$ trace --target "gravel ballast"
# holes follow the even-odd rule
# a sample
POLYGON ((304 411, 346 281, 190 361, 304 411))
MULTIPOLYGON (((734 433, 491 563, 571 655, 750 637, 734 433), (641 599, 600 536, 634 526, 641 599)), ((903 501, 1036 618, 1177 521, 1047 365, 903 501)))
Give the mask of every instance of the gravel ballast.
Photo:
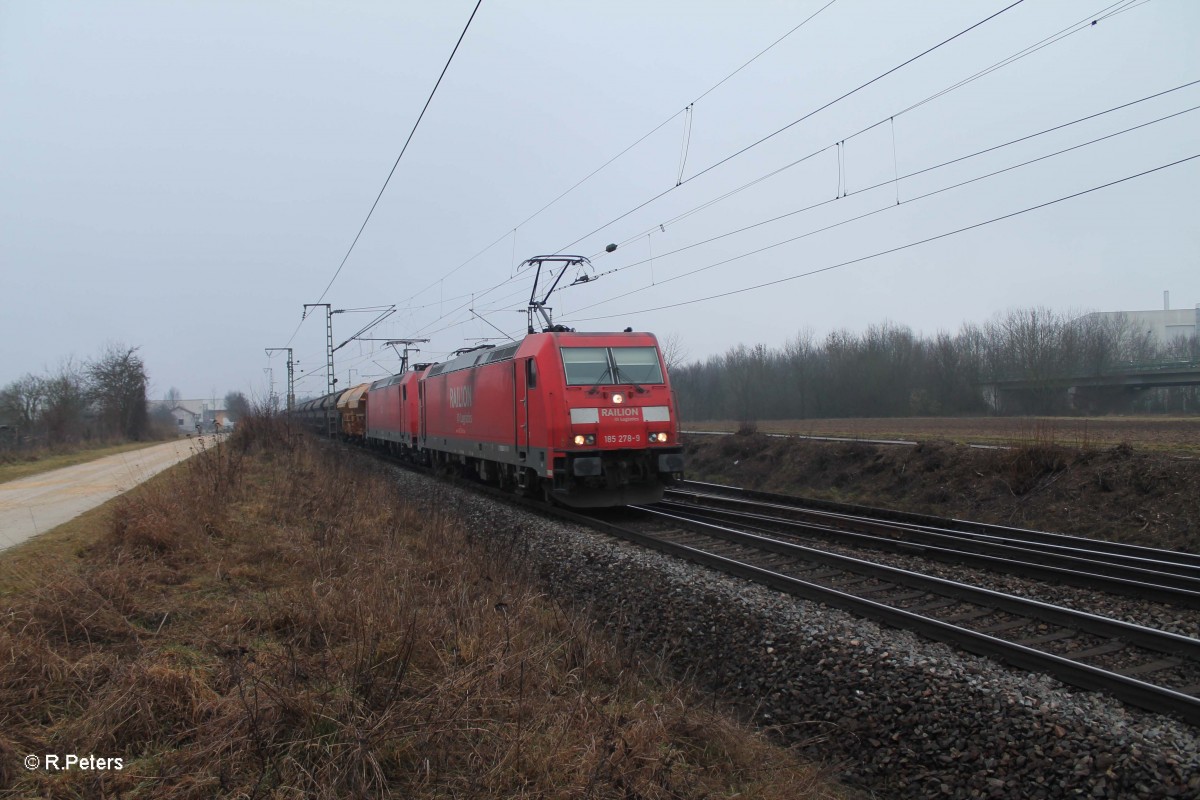
POLYGON ((667 664, 814 759, 838 765, 843 782, 886 797, 947 798, 1067 797, 1130 798, 1200 797, 1200 731, 1174 719, 1137 711, 1103 695, 1066 689, 1053 678, 1017 671, 812 602, 792 598, 406 471, 395 470, 402 494, 427 507, 451 509, 489 548, 539 581, 549 596, 582 609, 633 646, 661 656, 667 664))

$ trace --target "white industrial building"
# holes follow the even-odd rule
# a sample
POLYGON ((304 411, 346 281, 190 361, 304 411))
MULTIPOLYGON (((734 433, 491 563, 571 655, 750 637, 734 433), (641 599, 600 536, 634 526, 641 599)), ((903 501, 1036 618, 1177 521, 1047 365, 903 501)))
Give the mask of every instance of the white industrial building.
POLYGON ((1186 339, 1200 333, 1200 302, 1194 308, 1176 309, 1169 309, 1169 294, 1164 293, 1164 310, 1096 312, 1085 316, 1105 319, 1124 318, 1135 325, 1137 330, 1145 331, 1153 336, 1156 342, 1161 345, 1166 345, 1179 339, 1186 339))

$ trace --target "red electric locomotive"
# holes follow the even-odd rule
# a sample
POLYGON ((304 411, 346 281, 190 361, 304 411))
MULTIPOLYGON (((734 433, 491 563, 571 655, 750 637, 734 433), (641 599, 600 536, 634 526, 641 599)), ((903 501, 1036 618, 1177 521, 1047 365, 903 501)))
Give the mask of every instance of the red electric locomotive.
POLYGON ((430 364, 414 364, 413 369, 375 382, 370 386, 366 425, 366 439, 369 444, 410 459, 418 460, 419 410, 418 382, 430 364))
POLYGON ((537 278, 530 298, 528 334, 522 341, 499 347, 487 345, 457 353, 455 358, 432 366, 423 364, 372 384, 367 394, 365 436, 367 443, 445 470, 457 469, 498 485, 581 508, 653 502, 661 498, 665 486, 682 475, 683 458, 674 399, 656 338, 650 333, 580 333, 552 324, 546 302, 569 267, 591 268, 587 259, 579 256, 538 256, 524 263, 538 267, 538 279, 544 266, 562 269, 543 299, 536 299, 537 278), (534 314, 540 315, 547 325, 541 333, 534 333, 534 314))
MULTIPOLYGON (((547 498, 579 508, 652 502, 661 498, 664 486, 683 473, 683 459, 674 400, 656 338, 650 333, 582 333, 552 328, 544 333, 531 333, 517 344, 473 350, 428 369, 420 381, 419 445, 436 465, 460 464, 492 483, 543 492, 547 498)), ((373 414, 377 402, 373 396, 369 407, 373 414)))

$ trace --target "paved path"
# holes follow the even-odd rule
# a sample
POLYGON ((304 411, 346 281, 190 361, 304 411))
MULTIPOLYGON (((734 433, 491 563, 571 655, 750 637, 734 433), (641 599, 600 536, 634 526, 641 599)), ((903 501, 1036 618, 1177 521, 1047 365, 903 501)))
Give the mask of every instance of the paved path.
MULTIPOLYGON (((194 454, 197 440, 188 438, 105 457, 97 460, 0 484, 0 551, 60 525, 126 491, 165 469, 194 454)), ((202 437, 206 444, 212 444, 212 435, 202 437)))

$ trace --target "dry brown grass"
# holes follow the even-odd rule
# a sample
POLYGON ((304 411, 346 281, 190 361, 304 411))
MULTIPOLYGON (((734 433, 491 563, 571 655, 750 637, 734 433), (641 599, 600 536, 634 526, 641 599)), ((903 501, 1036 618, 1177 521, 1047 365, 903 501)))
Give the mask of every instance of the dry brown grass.
POLYGON ((0 786, 19 796, 94 797, 494 797, 563 798, 836 797, 824 775, 709 709, 638 656, 615 647, 588 624, 539 594, 474 544, 456 520, 404 505, 382 473, 291 437, 276 425, 257 419, 221 444, 116 503, 94 544, 72 537, 36 552, 57 555, 32 576, 27 547, 16 550, 17 576, 0 574, 0 684, 0 786), (73 753, 124 758, 122 771, 57 773, 22 769, 25 753, 73 753))

